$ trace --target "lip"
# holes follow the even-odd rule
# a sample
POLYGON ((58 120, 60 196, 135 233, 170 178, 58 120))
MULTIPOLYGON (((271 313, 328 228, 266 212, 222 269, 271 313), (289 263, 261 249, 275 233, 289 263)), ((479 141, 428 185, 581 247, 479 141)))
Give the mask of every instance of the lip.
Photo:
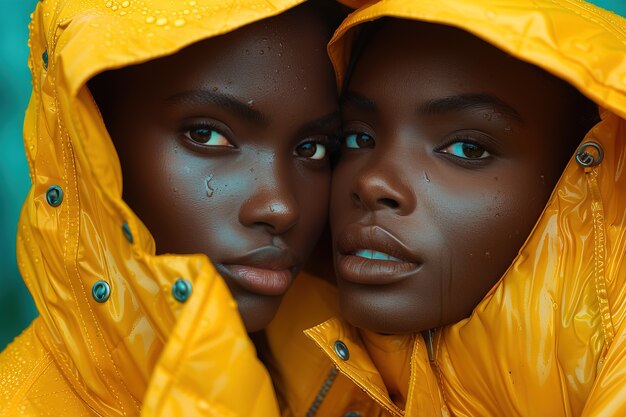
POLYGON ((269 296, 275 296, 284 294, 291 284, 301 263, 291 251, 282 249, 275 246, 264 246, 251 251, 242 257, 230 260, 215 265, 222 276, 248 292, 269 296))
POLYGON ((419 256, 412 251, 397 237, 392 233, 377 225, 371 226, 365 226, 357 224, 347 226, 337 239, 337 248, 336 263, 337 273, 340 279, 357 284, 368 285, 386 285, 398 282, 417 271, 422 266, 419 256), (363 258, 355 255, 356 250, 369 249, 385 253, 399 259, 394 261, 363 258))

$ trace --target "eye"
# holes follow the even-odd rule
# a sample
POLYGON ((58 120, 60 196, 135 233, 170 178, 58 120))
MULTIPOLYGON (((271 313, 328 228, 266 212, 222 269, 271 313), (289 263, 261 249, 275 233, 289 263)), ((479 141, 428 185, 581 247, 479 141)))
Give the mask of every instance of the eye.
POLYGON ((295 148, 294 154, 300 157, 315 160, 321 160, 325 158, 327 153, 327 149, 326 145, 316 142, 312 142, 311 141, 302 143, 295 148))
POLYGON ((215 129, 208 126, 199 126, 188 129, 183 133, 185 137, 196 143, 207 146, 213 146, 234 147, 233 145, 225 136, 215 129))
POLYGON ((375 142, 374 138, 370 135, 360 132, 362 133, 351 133, 346 136, 344 140, 345 142, 345 147, 353 149, 368 148, 375 148, 375 142))
POLYGON ((476 143, 468 141, 457 141, 440 150, 440 152, 450 154, 454 156, 459 158, 471 160, 475 160, 484 159, 490 157, 491 155, 484 147, 476 143))

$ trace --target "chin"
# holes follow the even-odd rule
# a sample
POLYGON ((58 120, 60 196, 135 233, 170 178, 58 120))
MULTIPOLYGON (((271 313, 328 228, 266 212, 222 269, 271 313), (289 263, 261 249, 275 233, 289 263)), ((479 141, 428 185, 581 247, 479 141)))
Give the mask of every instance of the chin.
POLYGON ((278 296, 265 296, 254 294, 246 294, 236 297, 239 312, 247 332, 250 333, 257 332, 264 329, 271 321, 274 317, 278 309, 282 297, 278 296))
MULTIPOLYGON (((340 305, 342 317, 349 323, 358 328, 382 334, 403 334, 419 332, 433 328, 440 327, 442 323, 438 313, 433 315, 433 311, 423 312, 408 300, 404 300, 400 297, 391 297, 387 294, 374 288, 369 294, 355 293, 348 291, 340 291, 340 305)), ((440 309, 434 308, 435 313, 440 309)))

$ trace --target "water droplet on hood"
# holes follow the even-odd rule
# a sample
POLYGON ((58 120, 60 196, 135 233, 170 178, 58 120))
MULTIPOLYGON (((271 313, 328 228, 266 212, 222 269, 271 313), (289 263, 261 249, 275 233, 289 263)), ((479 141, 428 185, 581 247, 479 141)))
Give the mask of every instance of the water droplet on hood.
POLYGON ((574 45, 575 48, 581 51, 588 52, 592 49, 592 45, 590 43, 584 42, 575 42, 574 45))
POLYGON ((203 400, 201 400, 197 403, 197 407, 201 410, 204 411, 208 411, 210 410, 210 406, 207 401, 203 400))

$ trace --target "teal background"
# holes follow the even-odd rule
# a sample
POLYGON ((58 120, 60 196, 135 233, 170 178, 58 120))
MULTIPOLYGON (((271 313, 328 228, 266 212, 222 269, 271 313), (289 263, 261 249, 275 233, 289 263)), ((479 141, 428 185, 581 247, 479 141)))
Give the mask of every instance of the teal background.
POLYGON ((626 0, 587 0, 588 2, 616 13, 626 17, 626 0))
POLYGON ((0 334, 0 350, 25 328, 37 314, 31 298, 18 273, 15 252, 15 239, 20 209, 30 185, 22 138, 22 124, 31 89, 30 74, 27 66, 28 50, 28 31, 29 15, 36 6, 37 0, 2 0, 2 11, 0 15, 0 142, 2 150, 0 154, 0 334))
MULTIPOLYGON (((2 59, 0 67, 0 142, 2 149, 0 164, 0 251, 0 351, 36 316, 36 310, 29 294, 18 273, 15 254, 15 239, 20 208, 30 185, 27 166, 22 143, 22 123, 30 92, 30 75, 27 65, 28 50, 27 46, 29 14, 35 7, 37 0, 3 0, 2 14, 0 12, 0 55, 2 59)), ((591 0, 590 2, 626 17, 626 0, 591 0)))

